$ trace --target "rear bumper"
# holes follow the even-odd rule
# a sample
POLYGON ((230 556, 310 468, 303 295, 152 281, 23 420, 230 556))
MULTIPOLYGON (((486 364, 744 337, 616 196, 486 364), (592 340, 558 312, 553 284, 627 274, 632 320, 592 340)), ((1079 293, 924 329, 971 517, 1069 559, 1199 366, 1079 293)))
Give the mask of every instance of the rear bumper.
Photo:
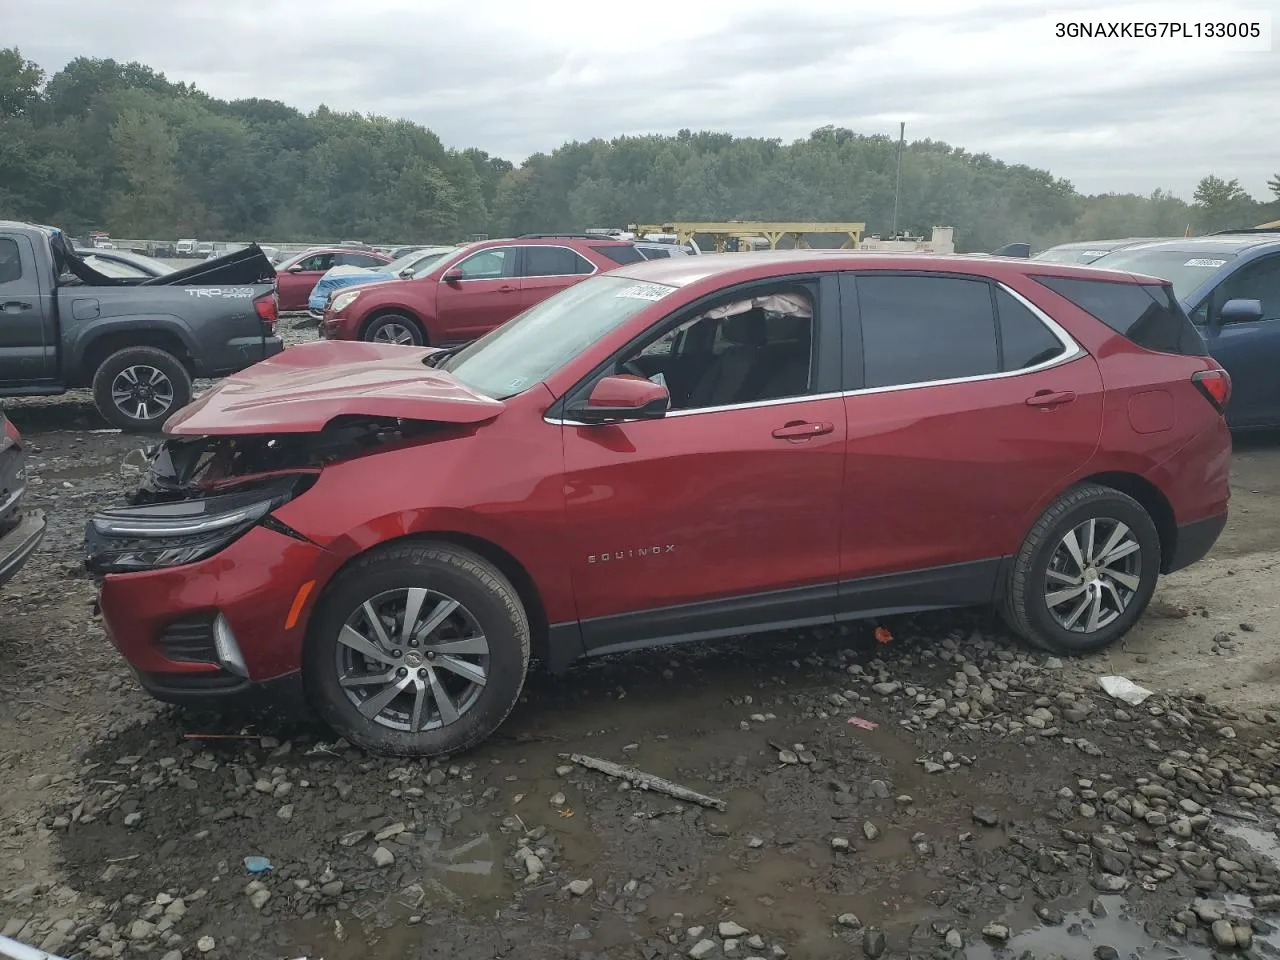
POLYGON ((23 515, 17 526, 0 537, 0 585, 4 584, 21 569, 42 540, 46 529, 46 521, 44 513, 39 510, 30 510, 23 515))
POLYGON ((1227 514, 1222 514, 1185 524, 1178 527, 1174 551, 1167 563, 1164 572, 1169 573, 1182 569, 1204 558, 1212 548, 1220 536, 1227 522, 1227 514))

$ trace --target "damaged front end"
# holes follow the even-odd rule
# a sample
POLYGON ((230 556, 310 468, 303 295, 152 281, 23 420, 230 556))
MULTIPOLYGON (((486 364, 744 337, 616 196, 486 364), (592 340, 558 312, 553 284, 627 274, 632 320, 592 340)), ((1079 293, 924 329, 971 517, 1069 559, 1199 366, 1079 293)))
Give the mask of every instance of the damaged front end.
POLYGON ((306 492, 326 465, 421 441, 427 434, 447 429, 447 425, 374 417, 338 417, 319 432, 236 436, 174 437, 145 451, 147 466, 141 485, 127 498, 127 506, 100 511, 87 522, 85 537, 85 565, 90 574, 129 573, 193 563, 214 555, 258 525, 299 540, 307 539, 272 516, 275 510, 306 492))

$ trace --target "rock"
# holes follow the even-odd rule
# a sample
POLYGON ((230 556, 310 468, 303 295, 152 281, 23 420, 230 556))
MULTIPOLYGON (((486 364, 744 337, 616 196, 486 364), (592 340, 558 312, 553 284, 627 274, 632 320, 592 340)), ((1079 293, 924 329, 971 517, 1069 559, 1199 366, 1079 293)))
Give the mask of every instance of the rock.
POLYGON ((1098 960, 1119 960, 1120 954, 1114 947, 1107 945, 1100 945, 1094 948, 1094 957, 1098 960))
POLYGON ((715 940, 705 938, 700 940, 688 951, 687 956, 693 960, 702 960, 711 956, 719 948, 715 940))
POLYGON ((591 931, 581 924, 575 924, 571 930, 568 939, 571 941, 583 941, 591 938, 591 931))
POLYGON ((972 812, 972 817, 975 822, 983 826, 994 828, 999 825, 999 814, 994 809, 987 807, 975 807, 972 812))
POLYGON ((549 802, 551 806, 558 807, 562 807, 566 805, 567 801, 566 795, 561 792, 557 792, 550 797, 549 802))
POLYGON ((719 922, 718 929, 718 933, 721 938, 739 938, 745 936, 749 933, 748 929, 733 921, 719 922))
POLYGON ((250 896, 250 902, 254 909, 261 910, 272 897, 271 891, 264 888, 254 891, 250 896))
POLYGON ((183 960, 181 950, 172 950, 162 955, 161 960, 183 960))
POLYGON ((1092 886, 1096 889, 1103 892, 1117 893, 1125 890, 1129 886, 1129 882, 1125 877, 1106 874, 1094 876, 1091 880, 1092 886))
POLYGON ((880 830, 870 821, 865 821, 862 827, 864 835, 868 841, 874 841, 878 839, 880 835, 880 830))
POLYGON ((524 858, 524 866, 529 877, 537 877, 545 872, 545 866, 539 857, 531 853, 527 853, 524 858))
POLYGON ((141 941, 149 939, 154 936, 156 929, 156 925, 148 921, 141 919, 136 919, 130 926, 127 933, 128 939, 135 941, 141 941))
POLYGON ((1218 735, 1225 739, 1236 739, 1236 731, 1230 726, 1224 726, 1218 730, 1218 735))
POLYGON ((566 887, 572 895, 581 897, 587 894, 593 887, 593 879, 587 879, 585 880, 575 880, 570 882, 566 887))
POLYGON ((866 956, 870 958, 878 958, 884 953, 886 945, 884 933, 880 929, 873 927, 867 930, 863 940, 863 951, 866 956))
POLYGON ((1224 949, 1234 949, 1237 945, 1235 930, 1229 921, 1222 919, 1214 920, 1211 926, 1211 933, 1217 946, 1224 949))
POLYGON ((196 948, 201 953, 208 953, 215 949, 216 945, 216 941, 211 936, 203 936, 197 941, 196 948))
POLYGON ((327 898, 337 898, 342 894, 345 888, 343 881, 339 880, 334 880, 320 885, 320 891, 321 895, 327 898))
POLYGON ((860 919, 856 914, 850 913, 845 913, 837 917, 836 921, 838 925, 853 929, 861 928, 862 924, 860 919))
POLYGON ((364 840, 368 835, 367 831, 359 830, 361 831, 353 831, 346 834, 339 839, 339 845, 346 847, 352 847, 364 840))
POLYGON ((877 683, 872 686, 873 691, 883 696, 889 696, 897 692, 901 689, 901 684, 896 682, 889 681, 877 683))
POLYGON ((1010 931, 1008 927, 1002 924, 996 923, 989 923, 982 928, 982 935, 991 940, 1002 943, 1007 942, 1010 935, 1010 931))
POLYGON ((377 832, 374 836, 374 840, 380 843, 384 841, 395 837, 405 832, 406 828, 405 823, 395 823, 377 832))
POLYGON ((277 817, 281 820, 287 823, 293 819, 294 811, 294 804, 286 804, 277 809, 277 817))
POLYGON ((959 930, 955 928, 950 928, 945 935, 945 942, 948 948, 955 950, 961 949, 964 944, 963 938, 959 930))
POLYGON ((394 854, 384 846, 379 846, 375 851, 373 855, 373 859, 376 866, 380 868, 385 868, 391 866, 395 861, 394 854))
POLYGON ((445 772, 438 767, 429 771, 425 779, 428 786, 433 787, 442 785, 447 779, 445 772))
POLYGON ((142 813, 138 812, 131 812, 124 817, 124 825, 127 827, 132 827, 138 825, 142 820, 142 813))
POLYGON ((784 749, 779 751, 778 758, 779 762, 786 765, 794 765, 800 762, 798 755, 794 751, 784 749))

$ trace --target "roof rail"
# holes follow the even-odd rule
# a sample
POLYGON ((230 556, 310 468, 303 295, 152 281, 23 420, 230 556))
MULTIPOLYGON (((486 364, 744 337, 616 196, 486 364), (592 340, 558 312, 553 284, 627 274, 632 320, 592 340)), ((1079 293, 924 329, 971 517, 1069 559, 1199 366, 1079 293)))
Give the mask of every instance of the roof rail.
POLYGON ((582 239, 598 241, 616 241, 617 238, 606 235, 569 232, 557 232, 553 233, 532 233, 520 235, 516 239, 582 239))
POLYGON ((1264 226, 1262 227, 1255 227, 1226 229, 1213 232, 1210 236, 1227 235, 1252 234, 1280 234, 1280 226, 1264 226))

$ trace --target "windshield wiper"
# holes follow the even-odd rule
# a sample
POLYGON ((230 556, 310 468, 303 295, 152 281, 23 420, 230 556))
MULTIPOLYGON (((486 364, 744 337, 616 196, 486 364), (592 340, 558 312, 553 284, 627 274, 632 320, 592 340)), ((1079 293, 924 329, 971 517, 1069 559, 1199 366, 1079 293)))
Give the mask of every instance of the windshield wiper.
POLYGON ((441 350, 424 358, 423 362, 428 366, 435 368, 439 368, 442 363, 457 353, 466 344, 462 344, 441 350))

